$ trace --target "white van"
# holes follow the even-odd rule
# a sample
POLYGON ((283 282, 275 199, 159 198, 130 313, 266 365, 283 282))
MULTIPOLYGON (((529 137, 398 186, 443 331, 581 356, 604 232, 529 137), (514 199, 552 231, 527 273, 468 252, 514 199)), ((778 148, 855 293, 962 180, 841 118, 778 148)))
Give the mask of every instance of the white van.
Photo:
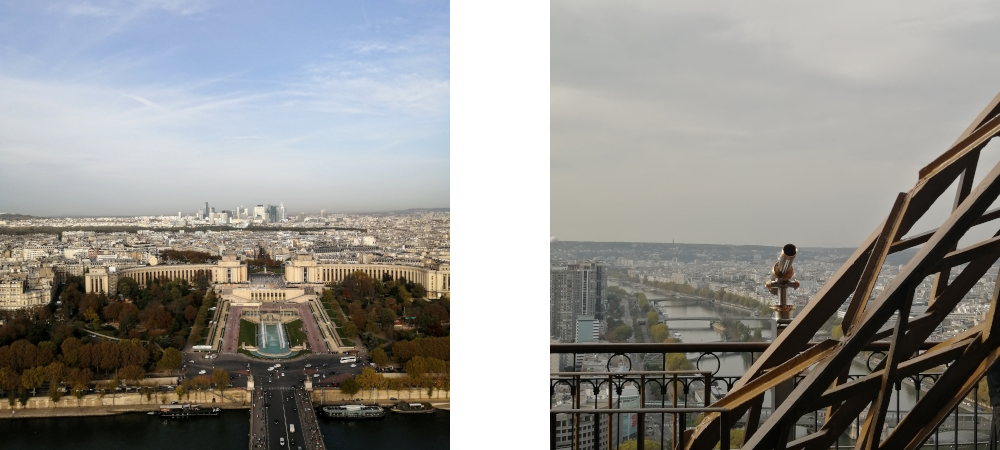
POLYGON ((294 424, 290 424, 289 427, 289 431, 290 433, 294 433, 295 432, 295 428, 294 424))
POLYGON ((280 437, 279 440, 281 446, 284 446, 285 441, 284 437, 280 437))

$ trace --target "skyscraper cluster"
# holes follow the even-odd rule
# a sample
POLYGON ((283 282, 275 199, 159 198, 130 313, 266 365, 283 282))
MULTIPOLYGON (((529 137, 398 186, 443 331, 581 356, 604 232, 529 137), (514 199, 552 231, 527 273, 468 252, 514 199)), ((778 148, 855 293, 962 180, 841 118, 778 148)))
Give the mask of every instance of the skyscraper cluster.
POLYGON ((249 208, 245 208, 241 205, 234 210, 225 210, 217 212, 214 207, 210 208, 209 203, 205 202, 205 207, 199 210, 196 217, 201 220, 215 220, 222 223, 231 223, 231 221, 236 219, 249 220, 256 220, 265 223, 281 223, 287 221, 285 209, 282 202, 278 206, 272 205, 256 205, 251 215, 249 208))

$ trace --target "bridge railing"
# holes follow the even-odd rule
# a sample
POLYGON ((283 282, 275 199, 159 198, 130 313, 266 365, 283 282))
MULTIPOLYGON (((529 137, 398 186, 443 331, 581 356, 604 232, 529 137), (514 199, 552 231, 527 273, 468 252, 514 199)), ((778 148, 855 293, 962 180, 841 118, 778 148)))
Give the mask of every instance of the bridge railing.
MULTIPOLYGON (((723 365, 719 356, 733 353, 745 355, 750 364, 767 348, 769 342, 714 342, 710 343, 630 344, 586 343, 578 344, 550 344, 550 355, 560 356, 559 369, 550 373, 550 449, 605 449, 634 448, 641 450, 681 448, 705 413, 730 414, 728 410, 711 406, 730 391, 743 374, 720 373, 723 365), (684 354, 683 360, 693 363, 694 370, 648 370, 645 356, 654 355, 664 362, 672 354, 684 354), (596 367, 592 355, 598 355, 602 365, 596 367), (589 364, 580 364, 584 355, 590 359, 589 364)), ((986 449, 992 436, 991 409, 977 394, 981 386, 985 390, 985 380, 980 380, 963 401, 937 429, 924 445, 924 449, 986 449)), ((885 418, 886 434, 909 410, 901 408, 902 389, 906 386, 918 402, 921 394, 938 381, 940 373, 924 372, 904 378, 894 386, 895 396, 885 418)), ((738 448, 742 440, 742 430, 747 418, 744 414, 732 429, 720 430, 721 448, 738 448)), ((875 342, 865 348, 866 358, 858 360, 859 365, 866 365, 870 371, 889 350, 888 342, 875 342)), ((824 411, 818 410, 800 417, 796 424, 800 433, 816 432, 825 422, 824 411)), ((863 411, 831 448, 852 447, 867 414, 863 411)), ((760 423, 768 418, 771 409, 764 407, 761 412, 760 423)), ((927 350, 938 342, 927 342, 920 349, 927 350)), ((855 379, 865 375, 853 374, 848 379, 855 379)))

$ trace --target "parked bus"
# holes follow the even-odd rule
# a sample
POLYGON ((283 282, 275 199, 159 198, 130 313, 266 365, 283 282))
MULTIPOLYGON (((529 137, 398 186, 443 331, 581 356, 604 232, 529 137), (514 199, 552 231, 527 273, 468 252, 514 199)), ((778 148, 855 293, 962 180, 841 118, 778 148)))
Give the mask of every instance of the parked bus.
POLYGON ((346 357, 342 357, 340 360, 340 363, 353 363, 357 362, 357 357, 355 356, 350 356, 346 357))

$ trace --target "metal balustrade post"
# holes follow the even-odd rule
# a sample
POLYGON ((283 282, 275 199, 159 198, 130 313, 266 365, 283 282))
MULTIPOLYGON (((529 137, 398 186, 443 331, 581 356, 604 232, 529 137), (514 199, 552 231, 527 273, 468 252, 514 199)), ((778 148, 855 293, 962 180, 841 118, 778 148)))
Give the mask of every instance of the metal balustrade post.
MULTIPOLYGON (((608 450, 612 450, 612 428, 613 424, 611 415, 609 415, 607 420, 608 426, 607 438, 608 446, 608 450)), ((612 394, 613 379, 610 374, 608 377, 608 410, 612 409, 613 405, 612 394)), ((596 406, 596 399, 595 404, 596 406)))
POLYGON ((728 423, 729 419, 729 412, 720 412, 720 450, 729 450, 730 446, 730 428, 728 423))
POLYGON ((675 434, 678 436, 675 440, 679 445, 674 447, 682 449, 685 448, 684 433, 684 428, 686 428, 686 415, 683 411, 677 414, 679 418, 679 422, 683 425, 675 428, 675 434))
MULTIPOLYGON (((705 374, 704 377, 705 391, 704 402, 706 407, 710 406, 711 402, 710 396, 711 374, 705 374)), ((720 361, 720 367, 721 365, 721 359, 720 361)))
MULTIPOLYGON (((574 444, 573 446, 574 450, 580 450, 580 413, 573 413, 574 429, 574 444)), ((574 392, 574 409, 580 409, 580 397, 581 391, 580 376, 576 375, 574 378, 574 384, 573 388, 574 392)))
MULTIPOLYGON (((644 444, 645 440, 645 414, 640 412, 637 417, 637 422, 638 430, 636 440, 637 438, 637 450, 645 450, 644 444)), ((645 375, 640 375, 639 395, 640 397, 640 410, 645 408, 645 375)))
POLYGON ((978 395, 981 379, 975 385, 973 397, 974 401, 973 416, 973 448, 978 450, 978 421, 979 399, 978 395))

